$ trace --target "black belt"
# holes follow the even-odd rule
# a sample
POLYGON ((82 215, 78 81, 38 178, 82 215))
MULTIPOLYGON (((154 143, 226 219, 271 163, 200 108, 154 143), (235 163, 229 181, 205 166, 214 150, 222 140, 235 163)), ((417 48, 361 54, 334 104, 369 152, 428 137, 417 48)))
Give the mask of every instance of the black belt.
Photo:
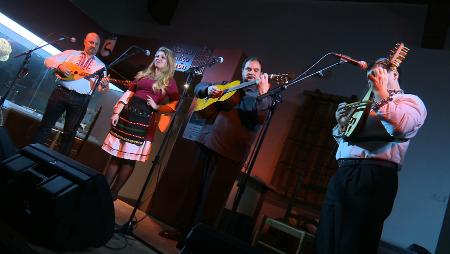
POLYGON ((385 160, 376 159, 372 159, 352 158, 345 158, 343 159, 339 159, 337 162, 339 167, 351 167, 361 165, 372 165, 390 168, 397 170, 401 169, 397 163, 385 160))
POLYGON ((73 94, 71 95, 82 96, 87 96, 87 94, 83 94, 79 93, 74 90, 69 89, 66 87, 60 84, 59 84, 55 87, 57 88, 68 93, 73 94))

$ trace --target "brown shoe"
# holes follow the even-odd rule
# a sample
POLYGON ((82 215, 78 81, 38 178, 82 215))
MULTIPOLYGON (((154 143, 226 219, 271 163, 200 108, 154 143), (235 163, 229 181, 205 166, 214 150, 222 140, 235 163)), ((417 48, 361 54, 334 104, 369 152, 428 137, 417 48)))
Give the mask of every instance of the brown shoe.
POLYGON ((159 236, 160 236, 167 239, 175 240, 179 240, 179 239, 181 236, 181 232, 178 230, 163 230, 159 232, 159 236))

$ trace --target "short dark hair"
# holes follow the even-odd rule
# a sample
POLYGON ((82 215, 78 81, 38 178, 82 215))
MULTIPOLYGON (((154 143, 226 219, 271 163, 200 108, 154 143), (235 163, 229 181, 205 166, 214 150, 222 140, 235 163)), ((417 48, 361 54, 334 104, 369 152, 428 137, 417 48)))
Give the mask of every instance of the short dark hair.
POLYGON ((262 61, 260 60, 261 59, 255 56, 249 56, 251 57, 247 57, 243 62, 241 67, 242 71, 244 69, 247 62, 251 61, 255 61, 259 62, 260 66, 261 64, 261 69, 263 68, 262 61))

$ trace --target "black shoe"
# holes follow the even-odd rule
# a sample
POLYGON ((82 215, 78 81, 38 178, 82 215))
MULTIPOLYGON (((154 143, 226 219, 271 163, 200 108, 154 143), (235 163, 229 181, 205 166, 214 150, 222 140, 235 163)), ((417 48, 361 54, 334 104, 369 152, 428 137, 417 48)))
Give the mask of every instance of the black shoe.
POLYGON ((117 200, 118 196, 118 194, 113 192, 111 192, 112 198, 112 200, 113 202, 117 200))

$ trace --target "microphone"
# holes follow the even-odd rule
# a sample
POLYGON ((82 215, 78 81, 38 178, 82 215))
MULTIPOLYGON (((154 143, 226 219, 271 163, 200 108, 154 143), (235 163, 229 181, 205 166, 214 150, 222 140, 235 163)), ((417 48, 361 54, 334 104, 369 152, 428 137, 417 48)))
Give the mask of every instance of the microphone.
POLYGON ((337 53, 333 53, 331 54, 339 58, 344 61, 359 67, 360 69, 365 70, 368 68, 368 64, 364 61, 359 61, 352 58, 348 56, 341 54, 337 53))
POLYGON ((215 64, 219 63, 223 63, 224 62, 224 58, 219 56, 215 56, 211 57, 210 63, 209 61, 206 65, 206 66, 210 67, 215 64))
POLYGON ((151 54, 150 50, 145 49, 141 49, 142 51, 146 56, 150 56, 151 54))
POLYGON ((71 37, 61 34, 58 35, 61 37, 60 40, 67 39, 71 42, 74 43, 77 41, 75 37, 71 37))
POLYGON ((219 56, 220 57, 214 56, 213 59, 214 59, 216 63, 223 63, 224 62, 224 58, 219 56))
POLYGON ((150 56, 151 55, 151 51, 147 49, 142 48, 138 46, 133 46, 143 52, 146 56, 150 56))

